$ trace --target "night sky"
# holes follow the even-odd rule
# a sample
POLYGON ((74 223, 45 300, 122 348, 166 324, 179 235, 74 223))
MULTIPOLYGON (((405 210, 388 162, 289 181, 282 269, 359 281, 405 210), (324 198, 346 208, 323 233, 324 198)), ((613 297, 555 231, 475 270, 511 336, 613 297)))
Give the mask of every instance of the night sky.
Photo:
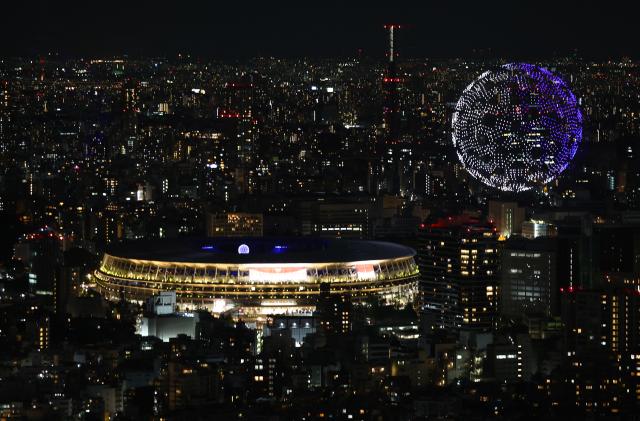
POLYGON ((138 56, 171 55, 180 52, 206 57, 250 57, 256 55, 342 57, 355 55, 358 51, 373 57, 384 55, 385 33, 381 24, 388 22, 411 24, 398 41, 401 56, 416 57, 426 56, 437 57, 468 56, 484 54, 519 57, 550 57, 569 54, 576 48, 582 56, 600 58, 640 55, 637 15, 630 10, 632 2, 614 1, 588 2, 568 0, 542 1, 471 1, 391 0, 385 3, 380 1, 257 1, 177 0, 172 2, 143 0, 83 1, 8 1, 3 3, 0 22, 0 56, 35 55, 53 51, 66 56, 88 56, 126 54, 138 56))

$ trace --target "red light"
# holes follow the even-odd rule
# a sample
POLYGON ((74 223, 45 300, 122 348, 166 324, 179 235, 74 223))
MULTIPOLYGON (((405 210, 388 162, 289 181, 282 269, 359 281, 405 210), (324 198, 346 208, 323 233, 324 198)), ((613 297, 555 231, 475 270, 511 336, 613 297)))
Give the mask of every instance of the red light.
POLYGON ((403 80, 401 78, 397 77, 394 78, 386 77, 384 79, 383 77, 383 82, 386 83, 399 83, 403 80))

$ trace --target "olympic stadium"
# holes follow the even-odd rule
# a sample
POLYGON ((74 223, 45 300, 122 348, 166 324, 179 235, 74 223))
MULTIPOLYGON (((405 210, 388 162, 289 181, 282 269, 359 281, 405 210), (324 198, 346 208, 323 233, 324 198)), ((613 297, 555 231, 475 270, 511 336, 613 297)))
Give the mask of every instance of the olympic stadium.
POLYGON ((122 243, 107 250, 98 269, 94 273, 95 287, 106 299, 142 303, 150 297, 163 291, 175 291, 180 310, 206 309, 214 313, 232 312, 245 317, 273 314, 298 314, 312 312, 322 284, 329 284, 331 294, 349 295, 356 304, 375 295, 386 303, 403 305, 412 301, 417 289, 418 268, 414 260, 415 250, 401 245, 386 242, 343 239, 305 238, 284 239, 266 238, 242 238, 168 239, 122 243))

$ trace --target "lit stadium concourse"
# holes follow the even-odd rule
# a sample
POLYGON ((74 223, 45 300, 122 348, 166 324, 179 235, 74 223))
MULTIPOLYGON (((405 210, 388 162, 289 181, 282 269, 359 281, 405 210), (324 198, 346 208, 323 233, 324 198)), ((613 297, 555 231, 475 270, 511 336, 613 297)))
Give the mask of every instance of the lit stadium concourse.
POLYGON ((225 312, 244 318, 251 318, 272 314, 307 314, 313 312, 321 284, 329 284, 331 294, 349 295, 355 304, 375 295, 385 303, 403 305, 413 302, 417 289, 418 268, 414 260, 415 249, 387 242, 307 237, 281 239, 272 238, 184 238, 123 243, 112 247, 105 253, 100 266, 94 273, 95 287, 106 299, 123 300, 142 304, 150 297, 164 291, 175 291, 180 311, 206 309, 217 314, 225 312))

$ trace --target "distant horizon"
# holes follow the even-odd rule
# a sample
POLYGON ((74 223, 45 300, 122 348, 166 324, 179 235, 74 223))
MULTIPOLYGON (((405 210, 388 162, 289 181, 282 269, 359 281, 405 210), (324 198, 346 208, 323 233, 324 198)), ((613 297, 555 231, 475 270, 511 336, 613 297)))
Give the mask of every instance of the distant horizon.
POLYGON ((41 0, 29 3, 9 2, 3 5, 3 24, 0 28, 0 57, 31 56, 48 52, 57 52, 73 57, 93 55, 169 56, 180 52, 206 57, 253 57, 258 56, 303 57, 353 56, 360 50, 367 56, 383 58, 387 47, 385 23, 393 22, 407 25, 396 34, 399 57, 464 57, 476 51, 490 51, 493 56, 526 57, 547 57, 570 54, 576 48, 584 57, 640 57, 640 45, 637 41, 635 16, 624 3, 608 2, 606 8, 575 1, 553 2, 546 0, 534 2, 510 2, 503 0, 480 4, 463 0, 456 2, 418 4, 406 1, 372 5, 356 0, 344 4, 336 0, 306 5, 285 1, 266 3, 249 1, 242 4, 183 1, 179 3, 141 0, 135 2, 111 1, 107 7, 73 0, 53 3, 41 0))
MULTIPOLYGON (((0 61, 28 59, 63 60, 83 60, 87 61, 100 60, 106 61, 125 60, 161 60, 170 62, 183 60, 200 61, 243 62, 254 60, 347 60, 360 58, 376 62, 387 62, 386 56, 349 54, 337 55, 277 55, 273 54, 238 56, 198 54, 190 53, 151 54, 148 55, 129 53, 81 54, 51 53, 52 52, 41 53, 6 55, 0 55, 0 61)), ((540 62, 569 59, 578 61, 598 63, 610 62, 615 63, 640 61, 640 56, 619 55, 603 57, 585 56, 579 51, 571 53, 560 53, 548 55, 530 56, 500 55, 439 55, 407 56, 400 57, 395 61, 399 64, 421 61, 450 61, 459 60, 507 62, 511 61, 524 62, 540 62)))

